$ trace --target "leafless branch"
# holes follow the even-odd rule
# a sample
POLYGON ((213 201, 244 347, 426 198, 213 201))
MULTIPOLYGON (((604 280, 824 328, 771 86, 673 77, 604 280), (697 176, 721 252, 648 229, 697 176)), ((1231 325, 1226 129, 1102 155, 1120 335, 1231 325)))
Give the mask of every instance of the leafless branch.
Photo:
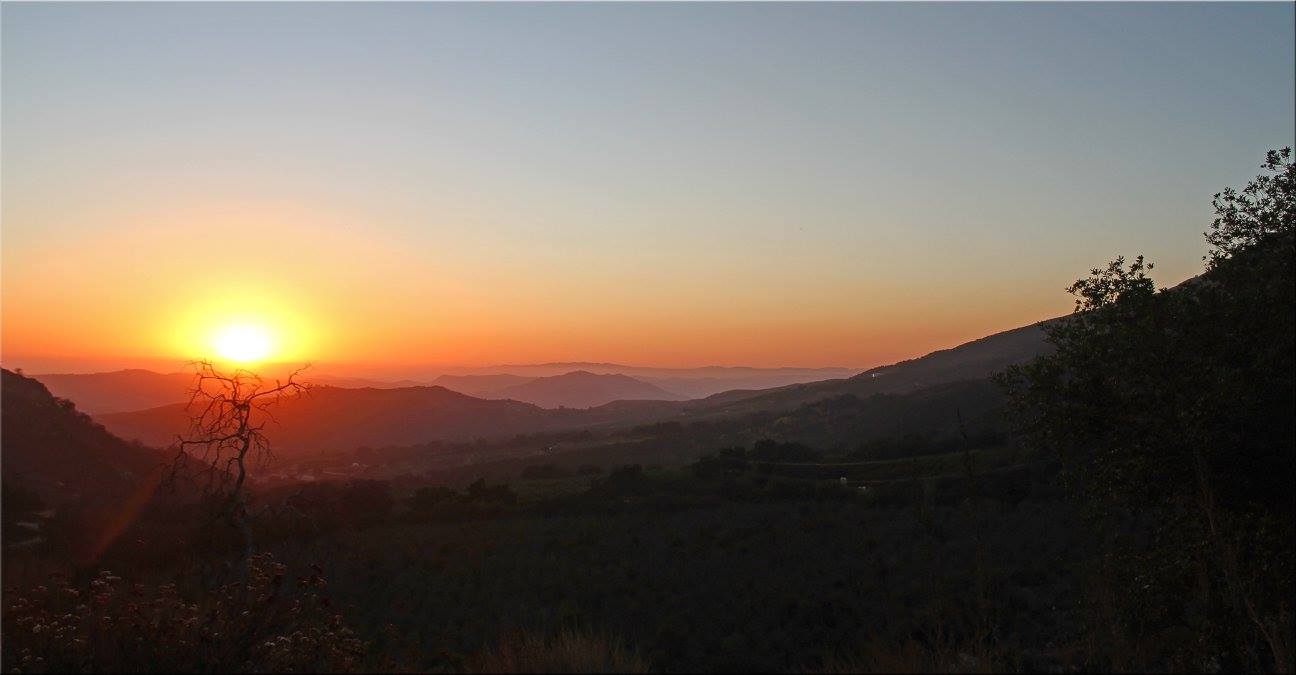
POLYGON ((196 375, 186 408, 190 415, 188 428, 184 434, 178 435, 174 444, 175 456, 167 473, 167 481, 186 480, 201 485, 204 495, 216 497, 224 515, 244 533, 246 553, 250 553, 250 535, 248 530, 245 485, 250 460, 261 466, 272 458, 271 445, 264 431, 267 420, 278 424, 270 409, 285 400, 305 394, 311 387, 299 379, 309 365, 296 369, 283 380, 275 379, 272 385, 254 372, 240 368, 228 373, 219 371, 211 361, 190 362, 196 375))

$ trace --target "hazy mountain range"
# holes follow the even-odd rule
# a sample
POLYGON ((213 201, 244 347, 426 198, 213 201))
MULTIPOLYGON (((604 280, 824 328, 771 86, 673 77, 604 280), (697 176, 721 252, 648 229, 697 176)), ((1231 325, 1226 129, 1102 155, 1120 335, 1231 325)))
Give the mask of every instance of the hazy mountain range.
POLYGON ((589 408, 620 400, 661 400, 665 401, 684 400, 691 397, 678 394, 641 379, 615 373, 597 374, 582 369, 553 376, 527 376, 510 374, 458 375, 442 375, 432 383, 458 392, 485 399, 510 399, 531 403, 544 408, 589 408))
MULTIPOLYGON (((40 374, 31 376, 43 383, 53 395, 73 401, 79 410, 91 414, 99 414, 134 411, 187 401, 194 382, 194 374, 190 372, 159 373, 142 369, 128 369, 119 371, 84 374, 40 374)), ((352 388, 393 388, 418 386, 422 383, 409 380, 390 382, 362 378, 340 377, 324 374, 308 376, 309 381, 318 385, 352 388)))
POLYGON ((490 397, 519 400, 547 408, 589 408, 620 400, 680 400, 688 398, 667 391, 653 384, 620 374, 597 374, 580 370, 564 374, 546 377, 539 377, 503 388, 490 397))
MULTIPOLYGON (((440 387, 370 388, 351 389, 318 385, 299 397, 282 400, 275 407, 266 431, 280 457, 297 457, 305 453, 369 446, 406 445, 435 439, 455 440, 508 435, 562 428, 561 419, 549 411, 530 404, 515 401, 478 399, 440 387)), ((168 445, 186 428, 189 415, 183 402, 140 411, 99 415, 95 417, 116 435, 156 446, 168 445)))
MULTIPOLYGON (((758 390, 734 390, 695 400, 620 400, 586 409, 551 410, 517 400, 486 400, 454 392, 442 386, 350 389, 335 387, 317 387, 304 397, 281 403, 275 414, 277 422, 266 431, 282 456, 362 446, 410 445, 428 441, 490 438, 591 427, 604 427, 670 420, 690 420, 792 410, 802 405, 845 394, 866 397, 876 394, 902 394, 945 383, 984 378, 1008 365, 1028 360, 1048 349, 1040 324, 1034 324, 847 378, 758 390)), ((153 445, 167 445, 186 426, 185 404, 173 404, 140 411, 99 415, 95 418, 119 436, 153 445)), ((506 385, 504 389, 523 388, 523 393, 535 396, 589 394, 607 381, 590 373, 574 373, 506 385)), ((615 382, 643 390, 646 384, 615 382)))
POLYGON ((576 362, 556 362, 539 364, 519 364, 450 369, 432 383, 475 396, 499 397, 499 390, 512 384, 519 384, 526 378, 550 377, 580 371, 600 375, 623 375, 654 385, 671 394, 671 398, 696 399, 735 389, 762 389, 848 377, 858 373, 859 369, 833 367, 821 368, 769 368, 714 366, 690 368, 658 368, 606 363, 576 362))
MULTIPOLYGON (((762 389, 847 376, 857 371, 837 368, 812 369, 782 368, 777 369, 709 367, 689 369, 662 369, 606 364, 553 363, 468 369, 466 373, 441 375, 430 383, 456 392, 487 399, 511 399, 531 403, 544 408, 588 408, 620 400, 653 400, 674 401, 697 398, 735 389, 762 389), (505 368, 515 372, 493 372, 505 368)), ((139 368, 119 371, 87 374, 34 374, 56 396, 72 400, 83 413, 98 414, 137 411, 188 400, 194 374, 186 372, 160 373, 139 368)), ((306 372, 302 379, 321 386, 386 389, 425 386, 429 383, 411 380, 389 381, 306 372)))

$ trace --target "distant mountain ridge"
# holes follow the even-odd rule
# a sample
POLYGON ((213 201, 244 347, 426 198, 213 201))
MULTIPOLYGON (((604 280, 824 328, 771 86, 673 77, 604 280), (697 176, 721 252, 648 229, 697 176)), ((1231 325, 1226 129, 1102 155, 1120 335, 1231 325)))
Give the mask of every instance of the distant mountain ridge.
POLYGON ((590 408, 621 400, 652 400, 671 401, 690 399, 643 380, 620 374, 597 374, 583 369, 551 376, 535 377, 511 374, 461 375, 442 375, 435 380, 435 384, 462 393, 486 399, 511 399, 530 403, 545 408, 590 408))
MULTIPOLYGON (((440 375, 430 384, 475 397, 491 399, 511 398, 535 403, 544 407, 591 407, 622 399, 645 399, 668 400, 697 399, 733 389, 761 389, 846 376, 858 371, 838 368, 776 368, 772 369, 712 366, 692 369, 665 369, 614 364, 572 364, 552 363, 484 368, 491 372, 440 375), (568 374, 574 371, 582 371, 597 375, 625 375, 654 386, 661 391, 624 386, 607 386, 604 395, 586 397, 543 394, 544 385, 537 385, 536 395, 528 394, 528 388, 514 394, 503 390, 541 378, 568 374), (517 369, 519 373, 492 372, 506 368, 517 369)), ((126 369, 117 371, 90 373, 55 373, 35 375, 54 395, 74 401, 80 410, 93 415, 143 410, 188 400, 194 374, 187 372, 161 373, 144 369, 126 369)), ((423 386, 429 383, 407 379, 391 381, 308 372, 304 379, 318 385, 352 388, 398 388, 423 386)))
POLYGON ((997 333, 947 349, 934 351, 924 356, 869 370, 849 378, 788 386, 766 390, 724 392, 693 403, 701 404, 694 416, 742 414, 763 410, 789 410, 803 404, 845 394, 864 397, 876 394, 903 394, 946 383, 987 378, 1011 365, 1025 362, 1051 351, 1052 347, 1046 340, 1045 326, 1060 319, 1056 318, 997 333))
POLYGON ((637 366, 606 362, 548 362, 536 364, 511 364, 463 369, 483 373, 499 371, 507 371, 517 374, 535 374, 540 372, 556 374, 581 370, 597 374, 626 374, 639 373, 658 377, 673 376, 699 376, 782 374, 838 375, 859 372, 859 369, 839 367, 820 367, 814 368, 794 367, 706 366, 673 368, 669 367, 637 366))
MULTIPOLYGON (((1014 363, 1021 363, 1048 351, 1042 322, 995 334, 955 347, 846 378, 766 389, 730 391, 694 401, 622 400, 586 409, 550 410, 515 400, 482 400, 438 386, 388 389, 347 389, 319 386, 306 397, 286 403, 274 413, 279 423, 266 430, 278 449, 295 454, 346 449, 362 446, 413 445, 435 440, 463 440, 586 428, 623 426, 668 420, 690 420, 792 410, 804 404, 843 395, 904 394, 944 383, 982 379, 1014 363)), ((166 445, 186 426, 183 403, 135 412, 100 415, 96 418, 117 435, 157 445, 166 445)))
POLYGON ((521 385, 521 380, 562 375, 575 371, 582 371, 597 375, 624 375, 655 386, 670 394, 667 401, 681 398, 698 399, 733 389, 760 389, 846 377, 859 373, 860 369, 842 368, 763 368, 739 366, 707 366, 692 368, 664 368, 606 363, 576 362, 553 362, 538 364, 519 364, 455 369, 437 378, 435 383, 463 393, 490 398, 502 397, 505 381, 521 385))
POLYGON ((653 384, 620 374, 597 374, 582 370, 578 370, 560 375, 537 378, 498 390, 497 396, 531 403, 546 408, 590 408, 617 401, 652 400, 681 400, 687 398, 667 391, 653 384))
POLYGON ((532 381, 535 377, 500 373, 502 374, 472 375, 441 375, 432 382, 437 386, 442 386, 453 391, 481 398, 507 398, 495 395, 505 389, 532 381))
MULTIPOLYGON (((365 446, 415 444, 434 439, 460 440, 548 430, 561 426, 546 410, 530 404, 513 401, 479 399, 435 386, 396 388, 347 388, 316 386, 301 396, 283 400, 275 406, 265 430, 277 454, 299 456, 305 453, 365 446)), ((168 446, 187 426, 189 415, 183 402, 141 411, 100 415, 96 418, 117 435, 155 446, 168 446)))
MULTIPOLYGON (((186 401, 194 384, 194 374, 190 372, 159 373, 142 369, 127 369, 118 371, 82 374, 47 374, 35 375, 55 396, 72 400, 79 409, 89 414, 102 414, 143 410, 186 401)), ((324 374, 311 374, 306 378, 315 384, 352 388, 394 388, 416 386, 422 384, 411 380, 388 382, 361 378, 340 377, 324 374)))

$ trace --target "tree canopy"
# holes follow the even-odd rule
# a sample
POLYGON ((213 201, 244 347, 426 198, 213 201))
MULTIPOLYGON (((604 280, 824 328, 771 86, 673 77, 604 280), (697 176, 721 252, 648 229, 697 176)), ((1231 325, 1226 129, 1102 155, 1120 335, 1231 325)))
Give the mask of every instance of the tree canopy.
POLYGON ((1294 322, 1293 233, 1296 228, 1296 169, 1287 148, 1269 152, 1262 173, 1240 190, 1226 189, 1214 197, 1215 217, 1205 238, 1211 247, 1203 274, 1173 288, 1157 290, 1148 274, 1153 268, 1141 255, 1129 263, 1120 257, 1067 289, 1077 297, 1075 313, 1047 329, 1056 352, 1010 370, 1000 379, 1010 393, 1016 424, 1029 442, 1063 458, 1066 480, 1106 533, 1140 533, 1113 539, 1110 569, 1130 622, 1195 626, 1203 636, 1199 664, 1224 651, 1238 667, 1292 669, 1292 497, 1296 448, 1293 367, 1294 322))

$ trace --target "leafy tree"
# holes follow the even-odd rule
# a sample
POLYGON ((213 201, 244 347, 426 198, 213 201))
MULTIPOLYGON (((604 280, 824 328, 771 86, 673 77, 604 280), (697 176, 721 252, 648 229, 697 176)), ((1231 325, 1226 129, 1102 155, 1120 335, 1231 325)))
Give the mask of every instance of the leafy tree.
POLYGON ((691 466, 693 472, 698 478, 712 479, 739 474, 748 470, 751 465, 745 449, 740 447, 722 449, 716 453, 710 453, 702 457, 691 466))
POLYGON ((563 478, 569 475, 568 471, 554 463, 547 463, 539 465, 531 465, 524 467, 521 473, 522 477, 526 479, 558 479, 563 478))
POLYGON ((333 530, 347 526, 362 527, 372 526, 387 519, 394 509, 395 501, 390 492, 390 486, 386 481, 355 479, 342 483, 325 482, 309 483, 301 486, 283 501, 291 515, 308 521, 316 531, 333 530))
POLYGON ((1142 634, 1143 644, 1133 646, 1132 664, 1172 645, 1171 662, 1197 669, 1226 653, 1234 667, 1292 669, 1292 486, 1296 453, 1293 342, 1296 175, 1289 148, 1268 153, 1262 174, 1240 191, 1228 189, 1216 195, 1205 273, 1173 289, 1157 290, 1147 274, 1153 267, 1140 256, 1129 264, 1121 257, 1067 289, 1077 297, 1075 314, 1047 328, 1055 353, 1008 371, 1000 380, 1010 393, 1018 429, 1037 446, 1062 457, 1067 482, 1083 500, 1109 544, 1103 568, 1111 587, 1113 633, 1142 634), (1167 640, 1187 628, 1196 640, 1167 640))
POLYGON ((480 478, 468 486, 466 490, 467 499, 472 502, 500 504, 511 504, 517 502, 517 495, 506 483, 492 486, 487 485, 484 478, 480 478))
POLYGON ((391 493, 389 484, 384 481, 372 480, 351 480, 343 487, 338 498, 338 505, 346 522, 362 526, 384 522, 394 510, 395 500, 391 493))
POLYGON ((761 439, 754 444, 748 456, 754 460, 777 462, 807 462, 819 460, 822 456, 813 449, 800 443, 794 442, 780 442, 769 439, 761 439))
POLYGON ((426 486, 420 488, 412 495, 407 500, 410 511, 418 513, 430 512, 443 504, 454 502, 460 499, 461 495, 452 489, 444 486, 426 486))

